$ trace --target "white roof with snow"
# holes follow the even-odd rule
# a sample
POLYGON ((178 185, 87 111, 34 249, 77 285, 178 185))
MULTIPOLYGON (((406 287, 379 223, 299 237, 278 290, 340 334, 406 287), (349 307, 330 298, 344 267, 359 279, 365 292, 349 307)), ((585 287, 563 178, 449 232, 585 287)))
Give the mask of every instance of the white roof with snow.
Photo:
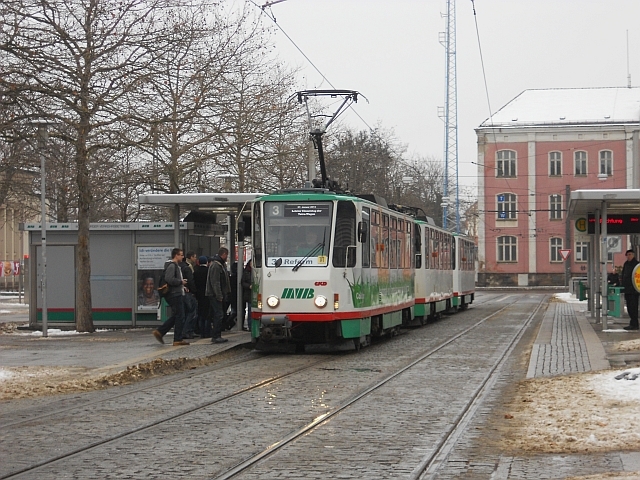
POLYGON ((508 103, 481 124, 479 128, 504 127, 524 127, 548 125, 576 125, 640 123, 640 87, 613 87, 605 88, 538 89, 526 90, 508 103))

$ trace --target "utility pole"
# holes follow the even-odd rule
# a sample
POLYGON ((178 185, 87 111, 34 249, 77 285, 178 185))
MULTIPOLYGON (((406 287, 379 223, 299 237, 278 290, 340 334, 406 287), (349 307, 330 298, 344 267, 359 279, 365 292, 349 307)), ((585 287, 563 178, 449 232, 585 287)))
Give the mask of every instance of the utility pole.
POLYGON ((445 32, 440 34, 440 42, 445 48, 445 103, 444 110, 445 136, 444 156, 445 164, 444 175, 445 173, 443 196, 443 228, 460 232, 459 192, 458 185, 458 141, 457 112, 457 87, 456 64, 456 35, 455 0, 447 0, 447 12, 444 16, 447 20, 445 32), (449 220, 455 221, 455 225, 449 225, 449 220))

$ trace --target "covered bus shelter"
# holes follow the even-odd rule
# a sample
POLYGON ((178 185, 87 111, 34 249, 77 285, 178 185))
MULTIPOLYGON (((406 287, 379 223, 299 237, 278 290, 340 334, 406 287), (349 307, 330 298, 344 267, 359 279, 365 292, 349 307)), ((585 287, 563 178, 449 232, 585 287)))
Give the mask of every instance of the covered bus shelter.
MULTIPOLYGON (((140 204, 152 205, 158 207, 164 207, 172 210, 172 220, 176 226, 174 233, 174 245, 184 248, 180 243, 180 233, 179 228, 181 211, 190 211, 189 215, 199 212, 207 214, 222 214, 227 216, 227 221, 226 244, 229 250, 229 268, 234 258, 238 258, 238 270, 241 271, 241 263, 244 257, 244 232, 250 232, 250 225, 242 225, 241 220, 244 216, 250 216, 253 202, 258 198, 264 195, 264 193, 190 193, 186 194, 152 194, 140 195, 138 199, 140 204), (236 253, 236 240, 238 247, 236 253)), ((244 307, 242 303, 241 273, 237 277, 238 297, 235 302, 239 313, 244 307)), ((241 322, 236 322, 235 329, 239 331, 242 327, 241 322)))
POLYGON ((593 293, 588 298, 589 308, 597 323, 602 322, 603 329, 607 329, 608 293, 606 265, 607 261, 609 244, 608 240, 610 235, 628 235, 627 249, 633 249, 638 257, 638 247, 640 243, 640 189, 603 189, 599 190, 578 190, 571 192, 568 210, 569 218, 578 223, 585 222, 586 232, 590 237, 588 260, 588 277, 589 291, 593 293), (600 228, 595 227, 600 224, 600 228))

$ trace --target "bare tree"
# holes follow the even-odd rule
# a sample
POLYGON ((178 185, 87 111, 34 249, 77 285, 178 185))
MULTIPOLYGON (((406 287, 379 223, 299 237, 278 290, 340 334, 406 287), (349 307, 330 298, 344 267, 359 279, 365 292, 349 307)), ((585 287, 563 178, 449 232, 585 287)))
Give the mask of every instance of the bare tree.
POLYGON ((347 188, 357 193, 374 193, 384 197, 389 201, 395 201, 397 196, 397 187, 401 184, 402 170, 402 155, 404 148, 395 138, 392 132, 378 129, 371 132, 363 131, 355 132, 349 129, 334 134, 327 137, 329 141, 326 150, 326 161, 328 176, 341 184, 343 188, 347 188))
POLYGON ((73 146, 77 193, 78 243, 76 258, 76 329, 88 333, 94 330, 91 308, 89 226, 93 194, 91 179, 92 157, 102 150, 117 150, 120 140, 114 132, 124 128, 124 122, 130 115, 128 96, 138 88, 156 58, 163 54, 157 42, 164 34, 164 18, 181 7, 177 0, 123 0, 116 3, 106 0, 4 0, 0 7, 3 21, 0 25, 0 54, 4 69, 0 82, 1 93, 17 104, 25 121, 40 116, 54 123, 53 129, 61 140, 73 146))
POLYGON ((277 63, 265 60, 259 51, 239 58, 231 73, 225 76, 222 95, 223 103, 219 133, 220 152, 214 159, 218 173, 230 173, 237 176, 239 191, 264 190, 272 186, 282 186, 291 183, 298 184, 298 178, 295 173, 305 161, 300 148, 305 141, 295 135, 302 134, 303 113, 297 103, 288 101, 295 89, 294 72, 285 70, 277 63), (283 175, 285 168, 288 173, 283 175))

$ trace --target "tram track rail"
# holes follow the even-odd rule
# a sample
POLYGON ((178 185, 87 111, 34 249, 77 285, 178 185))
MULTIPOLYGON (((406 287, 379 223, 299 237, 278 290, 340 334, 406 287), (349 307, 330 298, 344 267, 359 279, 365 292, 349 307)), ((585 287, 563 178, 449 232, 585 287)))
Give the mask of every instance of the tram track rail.
MULTIPOLYGON (((106 396, 99 399, 91 399, 90 402, 93 406, 103 403, 136 394, 141 392, 163 387, 182 381, 187 376, 191 378, 207 374, 211 372, 221 370, 250 361, 258 360, 263 357, 255 357, 253 352, 249 352, 237 358, 220 362, 216 364, 202 367, 199 367, 196 372, 190 369, 188 373, 183 372, 172 375, 171 378, 148 385, 128 390, 129 391, 106 396)), ((76 403, 71 406, 53 410, 45 413, 40 412, 35 416, 23 418, 17 421, 5 422, 0 421, 0 429, 15 427, 71 411, 78 408, 80 404, 76 403)), ((483 305, 496 299, 482 299, 474 303, 477 305, 483 305)))
MULTIPOLYGON (((348 399, 330 411, 317 417, 313 421, 273 443, 267 448, 223 473, 211 478, 214 480, 225 480, 233 478, 256 465, 293 442, 297 439, 310 432, 346 410, 357 402, 367 397, 404 373, 475 329, 487 321, 503 312, 518 301, 515 300, 492 313, 440 343, 404 366, 348 399)), ((458 437, 481 403, 483 392, 490 390, 496 378, 496 374, 519 340, 527 327, 545 302, 546 296, 536 307, 534 311, 523 324, 506 349, 499 358, 458 417, 451 430, 445 433, 440 443, 432 454, 427 456, 412 475, 412 479, 421 479, 424 472, 429 472, 435 468, 437 459, 446 454, 445 459, 458 437)))
MULTIPOLYGON (((46 466, 80 455, 98 447, 111 443, 195 413, 213 405, 221 403, 278 382, 288 377, 301 374, 335 360, 333 355, 272 377, 235 390, 228 394, 223 394, 207 402, 203 402, 183 410, 147 423, 69 450, 65 452, 2 475, 0 479, 11 478, 18 478, 26 474, 34 473, 46 466)), ((387 383, 471 331, 516 303, 516 299, 506 304, 497 310, 439 343, 428 351, 374 384, 353 395, 341 404, 327 413, 320 415, 306 425, 274 442, 269 447, 213 478, 217 479, 232 478, 268 457, 272 454, 319 426, 382 387, 387 383)), ((177 378, 107 397, 99 401, 107 401, 168 385, 183 380, 187 375, 181 375, 177 378)), ((239 359, 203 368, 198 373, 188 372, 190 378, 233 366, 247 361, 248 354, 239 359)), ((73 405, 60 410, 5 425, 14 426, 77 409, 79 405, 73 405)), ((374 349, 386 343, 370 346, 374 349)))
POLYGON ((33 464, 19 470, 0 476, 0 480, 15 478, 27 473, 33 472, 43 467, 60 461, 89 451, 98 447, 155 427, 180 418, 194 413, 216 404, 224 402, 239 396, 250 391, 262 388, 290 376, 301 373, 333 360, 333 358, 325 358, 273 377, 236 390, 209 401, 200 403, 174 414, 166 416, 154 421, 119 433, 82 446, 33 464))
MULTIPOLYGON (((164 380, 155 382, 153 384, 130 389, 128 391, 105 396, 99 399, 92 399, 84 404, 96 405, 133 395, 142 392, 164 387, 182 381, 186 378, 191 378, 227 368, 250 361, 258 360, 261 357, 249 358, 253 355, 249 352, 240 357, 220 362, 212 365, 201 367, 196 371, 192 370, 185 372, 177 373, 164 380)), ((25 418, 17 421, 5 423, 0 423, 0 429, 13 427, 72 411, 82 406, 79 402, 68 407, 62 408, 44 413, 40 413, 36 416, 25 418)))

